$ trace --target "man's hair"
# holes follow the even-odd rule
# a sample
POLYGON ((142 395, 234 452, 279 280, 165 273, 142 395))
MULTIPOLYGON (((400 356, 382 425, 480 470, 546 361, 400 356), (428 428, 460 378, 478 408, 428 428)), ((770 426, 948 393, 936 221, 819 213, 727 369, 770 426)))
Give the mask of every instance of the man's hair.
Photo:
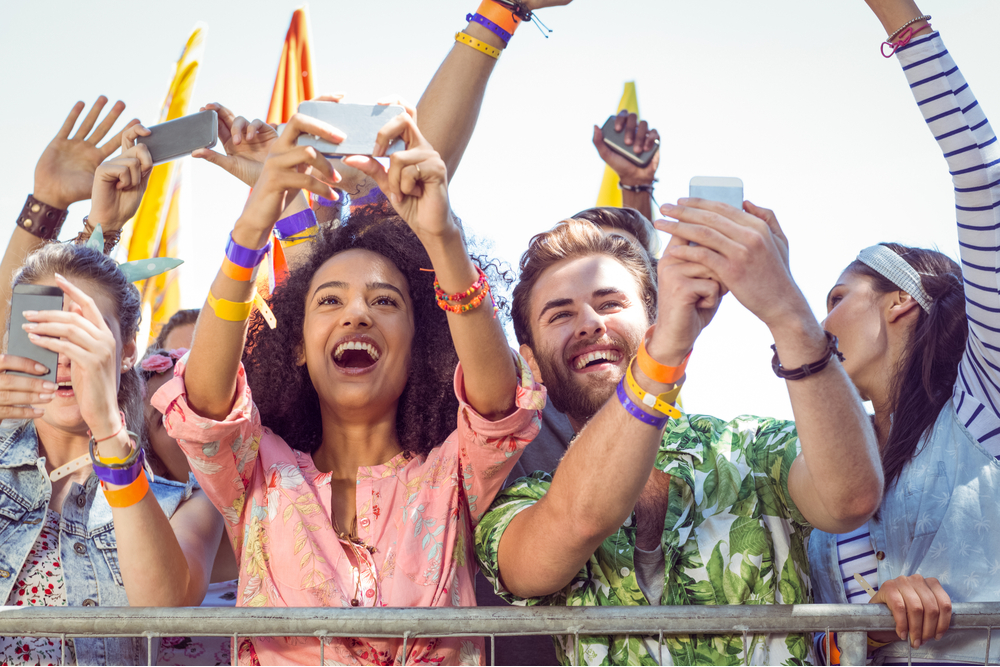
POLYGON ((619 229, 627 232, 634 236, 647 252, 651 265, 656 266, 656 254, 660 248, 660 240, 652 223, 641 213, 636 209, 624 207, 592 207, 584 210, 572 216, 573 219, 589 221, 603 228, 619 229))
POLYGON ((607 255, 622 264, 635 278, 649 321, 654 320, 657 300, 656 284, 648 256, 631 241, 621 235, 604 233, 596 224, 585 220, 571 219, 559 223, 549 231, 534 236, 519 263, 519 281, 513 291, 512 317, 515 335, 519 343, 534 347, 531 329, 531 294, 536 283, 547 269, 564 260, 578 259, 596 255, 607 255))

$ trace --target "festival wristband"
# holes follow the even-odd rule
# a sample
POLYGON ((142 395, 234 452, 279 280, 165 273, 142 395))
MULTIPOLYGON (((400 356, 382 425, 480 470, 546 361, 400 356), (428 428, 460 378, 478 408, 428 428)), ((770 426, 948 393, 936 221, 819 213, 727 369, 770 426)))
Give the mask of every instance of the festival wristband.
POLYGON ((624 379, 617 384, 617 396, 622 405, 631 416, 648 425, 661 429, 666 425, 669 419, 669 416, 656 417, 647 413, 629 398, 625 389, 625 382, 624 379))
POLYGON ((235 281, 242 282, 247 282, 255 280, 259 265, 251 268, 246 267, 235 264, 228 257, 224 257, 221 269, 224 275, 235 281))
POLYGON ((676 419, 681 417, 681 413, 672 405, 680 391, 679 386, 668 392, 658 395, 647 392, 639 386, 634 377, 632 371, 631 361, 627 367, 626 376, 626 380, 629 387, 639 399, 642 404, 656 411, 676 419))
POLYGON ((684 375, 687 364, 691 354, 690 352, 678 366, 674 367, 666 366, 654 360, 649 354, 646 348, 644 340, 640 347, 637 357, 638 364, 643 373, 652 380, 664 384, 674 384, 684 375))
POLYGON ((512 37, 511 33, 507 31, 489 19, 479 14, 466 14, 466 21, 470 23, 476 23, 486 28, 498 36, 506 45, 512 37))
POLYGON ((305 242, 314 241, 317 237, 316 233, 310 233, 287 237, 280 242, 284 250, 305 242))
POLYGON ((125 486, 134 482, 136 478, 142 474, 145 461, 144 451, 137 447, 133 449, 134 454, 129 456, 126 464, 109 465, 101 463, 100 458, 93 455, 92 449, 93 469, 94 473, 101 481, 119 486, 125 486))
POLYGON ((265 247, 258 249, 250 249, 236 243, 231 234, 226 249, 226 256, 236 265, 247 268, 253 268, 260 264, 264 257, 271 249, 270 241, 265 247))
POLYGON ((149 489, 149 483, 145 474, 141 473, 132 482, 120 489, 115 490, 111 490, 106 487, 102 480, 102 489, 109 505, 113 508, 127 508, 140 502, 146 495, 149 489))
POLYGON ((483 0, 478 8, 477 13, 503 30, 510 35, 514 33, 521 22, 521 18, 516 15, 511 9, 491 0, 483 0))
POLYGON ((252 300, 245 302, 237 302, 216 298, 210 290, 207 300, 208 305, 219 318, 226 321, 237 322, 243 322, 247 320, 250 314, 254 301, 252 300))
POLYGON ((455 36, 455 40, 479 51, 494 59, 498 59, 501 53, 501 50, 474 38, 462 32, 458 32, 455 36))
POLYGON ((284 240, 301 233, 308 229, 315 227, 318 223, 315 213, 310 207, 280 220, 275 225, 273 231, 274 235, 280 240, 284 240))

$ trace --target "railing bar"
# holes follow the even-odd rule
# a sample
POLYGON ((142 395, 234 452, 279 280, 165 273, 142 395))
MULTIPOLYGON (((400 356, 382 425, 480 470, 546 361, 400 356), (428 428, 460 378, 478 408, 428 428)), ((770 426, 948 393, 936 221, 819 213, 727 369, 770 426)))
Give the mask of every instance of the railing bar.
POLYGON ((986 650, 984 665, 989 665, 991 643, 992 627, 987 627, 986 650))
POLYGON ((147 667, 152 667, 153 663, 152 660, 152 654, 153 636, 151 633, 147 633, 147 667))
POLYGON ((748 645, 747 638, 747 631, 745 628, 742 633, 742 639, 744 654, 744 664, 749 665, 748 645))
POLYGON ((407 653, 407 643, 409 632, 405 631, 403 634, 402 657, 402 665, 405 667, 406 663, 407 653))
POLYGON ((233 635, 233 640, 231 646, 231 667, 237 667, 238 663, 239 632, 235 632, 233 635))
POLYGON ((912 630, 908 635, 907 647, 908 651, 907 662, 908 667, 912 666, 912 630))
POLYGON ((827 628, 825 638, 824 636, 825 648, 824 652, 825 654, 825 663, 826 667, 830 667, 831 663, 830 661, 831 659, 830 655, 832 652, 832 645, 833 641, 831 632, 829 628, 827 628))
POLYGON ((61 665, 65 667, 66 663, 66 644, 67 638, 65 633, 60 635, 61 639, 61 665))
POLYGON ((663 631, 662 628, 659 632, 658 653, 658 664, 661 665, 663 664, 662 648, 663 642, 663 631))
POLYGON ((320 665, 325 667, 325 636, 321 635, 319 638, 320 644, 320 665))
POLYGON ((579 633, 575 631, 574 635, 575 641, 575 665, 581 665, 580 656, 580 650, 579 633))
POLYGON ((495 651, 496 635, 491 633, 490 638, 490 665, 495 667, 495 651))

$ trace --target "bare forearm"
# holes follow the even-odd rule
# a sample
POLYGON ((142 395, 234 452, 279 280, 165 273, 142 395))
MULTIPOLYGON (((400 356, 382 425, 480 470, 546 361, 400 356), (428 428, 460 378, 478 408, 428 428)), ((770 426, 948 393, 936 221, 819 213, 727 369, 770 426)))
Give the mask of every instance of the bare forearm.
MULTIPOLYGON (((220 318, 206 302, 199 315, 185 378, 185 384, 189 405, 200 415, 214 419, 222 419, 229 413, 234 401, 237 374, 244 347, 247 327, 246 321, 235 322, 220 318)), ((211 292, 216 298, 236 302, 248 302, 254 297, 254 281, 235 281, 219 271, 212 285, 211 292)), ((238 222, 233 231, 233 239, 239 244, 248 248, 258 248, 266 245, 269 234, 246 228, 238 222)))
MULTIPOLYGON (((463 44, 455 43, 451 51, 434 76, 417 105, 417 118, 420 131, 441 156, 447 166, 449 178, 453 178, 475 128, 482 105, 486 87, 497 60, 463 44)), ((494 47, 502 49, 504 45, 497 35, 473 22, 463 31, 471 36, 494 47)))
POLYGON ((623 207, 636 209, 645 216, 647 220, 653 220, 651 196, 649 192, 635 192, 627 190, 622 190, 623 207))
MULTIPOLYGON (((912 19, 922 15, 914 0, 865 0, 882 24, 887 34, 891 34, 912 19)), ((925 21, 914 25, 918 27, 924 25, 925 21)))

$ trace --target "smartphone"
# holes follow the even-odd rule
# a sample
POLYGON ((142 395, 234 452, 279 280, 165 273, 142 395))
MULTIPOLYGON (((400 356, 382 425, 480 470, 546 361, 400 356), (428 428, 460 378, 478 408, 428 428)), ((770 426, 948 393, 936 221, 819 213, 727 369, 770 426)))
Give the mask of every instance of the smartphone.
POLYGON ((40 285, 16 285, 13 290, 10 307, 10 318, 7 353, 11 355, 29 358, 48 368, 48 373, 42 376, 19 372, 9 371, 9 373, 56 382, 58 359, 58 353, 40 347, 31 342, 27 333, 21 326, 28 321, 23 316, 23 311, 63 310, 63 293, 60 288, 40 285))
POLYGON ((154 165, 165 163, 188 155, 196 149, 211 148, 216 145, 218 134, 218 116, 215 110, 207 110, 150 127, 151 135, 144 137, 138 137, 136 142, 145 144, 149 149, 154 165))
POLYGON ((692 177, 689 184, 689 197, 698 198, 725 203, 742 210, 743 206, 743 183, 741 179, 733 177, 692 177))
POLYGON ((625 145, 625 128, 620 132, 615 132, 615 123, 617 116, 610 116, 601 129, 603 140, 606 145, 617 153, 639 166, 644 167, 648 166, 659 149, 659 139, 656 140, 656 145, 648 151, 638 154, 634 153, 633 146, 625 145))
MULTIPOLYGON (((313 135, 300 135, 296 143, 301 146, 312 146, 326 156, 367 155, 371 157, 377 134, 386 123, 405 111, 401 105, 370 105, 315 101, 306 101, 299 105, 298 112, 325 122, 342 131, 347 137, 339 145, 313 135)), ((397 139, 386 150, 385 157, 404 149, 405 145, 402 139, 397 139)))

